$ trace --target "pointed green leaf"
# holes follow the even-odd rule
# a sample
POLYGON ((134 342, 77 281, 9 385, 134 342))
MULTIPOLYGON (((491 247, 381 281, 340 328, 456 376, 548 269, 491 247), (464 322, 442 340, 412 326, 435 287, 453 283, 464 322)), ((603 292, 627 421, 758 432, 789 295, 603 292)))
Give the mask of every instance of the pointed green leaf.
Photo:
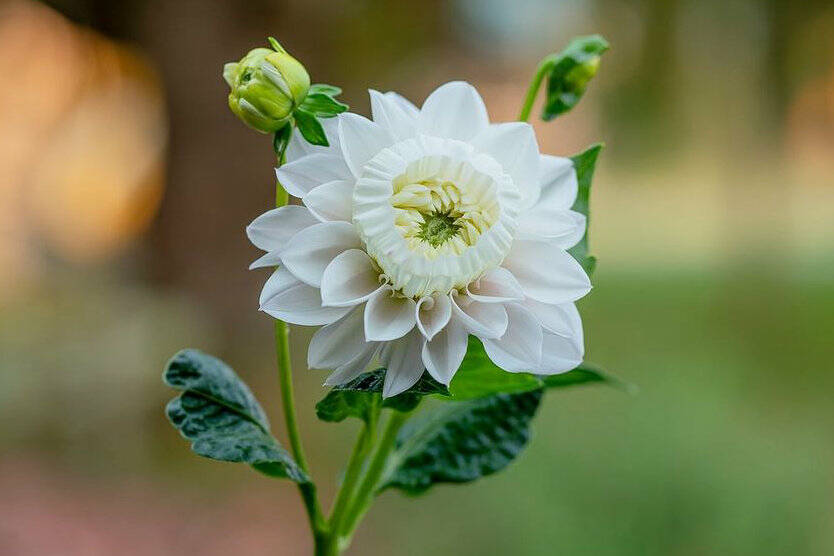
POLYGON ((562 52, 552 58, 550 69, 547 75, 547 84, 546 97, 541 118, 545 121, 549 121, 560 115, 569 111, 577 104, 583 95, 589 82, 595 74, 599 65, 600 57, 609 47, 608 42, 599 35, 575 38, 562 52))
POLYGON ((325 133, 321 124, 318 120, 316 116, 299 108, 294 113, 296 124, 298 129, 301 133, 305 140, 314 145, 325 146, 330 146, 325 133))
POLYGON ((292 133, 292 125, 287 124, 274 133, 273 144, 274 151, 280 160, 283 156, 288 146, 292 133))
POLYGON ((436 483, 460 483, 472 481, 504 469, 524 448, 530 437, 529 425, 539 405, 542 394, 541 390, 515 394, 501 394, 481 399, 447 404, 407 423, 398 436, 396 449, 392 456, 392 470, 383 483, 382 488, 395 487, 412 494, 420 494, 436 483))
POLYGON ((561 388, 592 383, 606 383, 630 393, 636 393, 637 389, 635 385, 624 381, 593 364, 583 362, 580 366, 568 372, 559 374, 541 377, 546 389, 561 388))
POLYGON ((571 157, 577 174, 578 188, 577 197, 572 209, 586 216, 586 232, 578 244, 573 247, 569 251, 580 263, 590 276, 596 267, 596 258, 589 255, 588 232, 590 224, 590 191, 597 158, 603 147, 603 144, 595 144, 579 154, 571 157))
POLYGON ((347 105, 336 100, 330 96, 324 93, 309 93, 299 107, 303 110, 319 117, 333 117, 340 113, 344 112, 348 109, 347 105))
POLYGON ((311 480, 297 465, 289 454, 271 435, 266 415, 249 389, 239 378, 230 367, 220 360, 196 350, 188 349, 180 352, 171 359, 163 375, 165 383, 183 393, 169 403, 166 410, 168 418, 184 437, 192 442, 192 450, 200 456, 222 461, 247 463, 257 470, 275 477, 285 477, 299 483, 307 483, 311 480))

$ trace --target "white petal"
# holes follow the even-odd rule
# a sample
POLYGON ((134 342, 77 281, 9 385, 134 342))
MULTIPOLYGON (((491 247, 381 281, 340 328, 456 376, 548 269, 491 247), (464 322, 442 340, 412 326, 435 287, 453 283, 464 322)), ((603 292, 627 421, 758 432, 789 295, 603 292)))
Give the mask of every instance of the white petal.
POLYGON ((577 175, 571 159, 542 154, 539 161, 539 182, 541 191, 538 203, 542 203, 555 209, 570 209, 576 201, 578 189, 577 175))
POLYGON ((447 294, 438 293, 431 297, 422 297, 417 304, 415 309, 417 325, 422 334, 429 340, 449 322, 452 312, 452 306, 450 298, 447 294))
POLYGON ((281 264, 280 251, 273 251, 265 254, 254 261, 249 265, 249 270, 260 268, 273 266, 277 266, 281 264))
POLYGON ((564 249, 568 249, 580 241, 585 234, 586 224, 586 217, 580 213, 570 210, 561 209, 539 202, 520 219, 517 235, 519 239, 541 240, 546 239, 564 249))
POLYGON ((578 340, 578 344, 582 346, 582 339, 583 335, 581 318, 574 303, 568 303, 557 305, 542 303, 529 298, 523 301, 522 304, 533 313, 547 332, 569 338, 573 338, 578 340))
POLYGON ((364 336, 363 313, 363 307, 359 306, 353 309, 345 316, 339 320, 320 329, 313 335, 308 348, 308 367, 319 369, 334 369, 346 364, 366 350, 368 346, 364 336))
POLYGON ((429 95, 422 107, 420 115, 420 130, 427 135, 466 141, 487 129, 489 122, 486 108, 482 99, 475 88, 468 83, 457 81, 444 84, 429 95))
POLYGON ((563 249, 552 243, 536 241, 516 240, 502 265, 513 273, 527 296, 545 303, 558 304, 577 300, 587 294, 591 288, 590 279, 576 260, 563 249))
POLYGON ((352 224, 345 222, 327 222, 317 224, 304 229, 293 236, 281 253, 282 261, 296 277, 312 286, 319 287, 324 270, 337 255, 349 249, 361 247, 361 242, 352 224))
POLYGON ((313 189, 301 199, 304 203, 316 217, 323 221, 343 221, 350 222, 352 218, 352 195, 355 182, 351 180, 338 180, 323 184, 313 189))
POLYGON ((379 282, 379 273, 375 269, 369 255, 360 249, 351 249, 336 256, 324 271, 321 280, 321 294, 324 306, 352 306, 366 301, 370 295, 382 287, 379 282))
POLYGON ((542 362, 536 372, 538 374, 556 374, 572 370, 582 362, 584 351, 583 346, 577 346, 576 343, 567 338, 558 335, 548 334, 544 334, 542 351, 543 350, 542 362))
POLYGON ((520 300, 524 299, 524 293, 520 285, 511 272, 501 267, 490 270, 486 273, 478 280, 474 283, 470 284, 468 288, 468 295, 474 300, 487 303, 495 303, 520 300))
POLYGON ((382 362, 386 368, 385 379, 383 387, 383 398, 394 396, 407 390, 417 382, 423 373, 424 367, 421 355, 422 345, 425 341, 419 331, 413 330, 407 336, 389 344, 381 355, 382 362))
POLYGON ((423 363, 430 374, 439 382, 448 386, 462 362, 467 350, 468 340, 468 334, 466 330, 457 320, 453 320, 439 333, 430 341, 424 344, 422 351, 422 357, 423 363))
POLYGON ((329 146, 312 145, 306 141, 301 133, 297 131, 293 133, 286 151, 286 158, 287 162, 293 162, 304 156, 315 153, 327 153, 341 156, 341 151, 338 134, 338 116, 331 118, 322 118, 318 120, 322 125, 329 143, 329 146))
POLYGON ((294 324, 311 326, 329 324, 337 320, 346 314, 351 308, 336 308, 322 307, 321 298, 318 289, 309 286, 296 279, 285 267, 279 267, 266 283, 261 294, 260 309, 275 318, 294 324))
POLYGON ((270 210, 253 220, 246 229, 247 236, 254 245, 265 251, 274 251, 282 249, 296 232, 319 222, 307 208, 300 206, 289 205, 270 210))
POLYGON ((472 140, 473 146, 487 153, 501 164, 505 172, 509 174, 522 196, 521 207, 525 208, 532 207, 538 198, 540 190, 538 178, 539 168, 539 150, 534 131, 529 124, 522 122, 512 122, 491 125, 472 140))
POLYGON ((416 118, 419 114, 420 110, 411 102, 401 95, 393 91, 389 91, 384 94, 385 97, 399 105, 402 110, 408 115, 416 118))
POLYGON ((453 315, 460 320, 468 332, 482 338, 498 338, 505 333, 508 321, 507 312, 502 304, 494 303, 481 303, 466 295, 452 296, 452 305, 453 315))
POLYGON ((338 367, 334 372, 329 375, 324 384, 327 386, 331 386, 344 384, 358 377, 367 369, 374 357, 378 347, 378 343, 367 343, 365 348, 356 356, 348 362, 338 367))
POLYGON ((353 178, 343 158, 337 154, 325 153, 314 153, 277 168, 276 175, 279 182, 288 193, 296 197, 302 197, 316 187, 325 183, 338 180, 349 180, 353 178))
POLYGON ((386 287, 377 291, 369 298, 366 306, 364 319, 365 325, 365 336, 367 341, 390 341, 400 338, 413 329, 416 323, 415 315, 416 305, 413 299, 395 296, 390 288, 386 287))
POLYGON ((388 130, 362 116, 351 113, 344 113, 340 119, 339 134, 344 158, 353 175, 358 178, 364 165, 379 152, 395 142, 388 130))
POLYGON ((519 304, 514 303, 506 305, 509 321, 506 333, 499 339, 481 339, 485 350, 492 361, 500 367, 510 372, 526 372, 535 371, 540 365, 542 357, 543 333, 542 328, 535 316, 527 309, 519 304))
POLYGON ((396 141, 400 141, 415 136, 418 116, 416 109, 412 112, 406 108, 407 101, 394 93, 383 94, 370 89, 371 106, 373 121, 389 131, 396 141))

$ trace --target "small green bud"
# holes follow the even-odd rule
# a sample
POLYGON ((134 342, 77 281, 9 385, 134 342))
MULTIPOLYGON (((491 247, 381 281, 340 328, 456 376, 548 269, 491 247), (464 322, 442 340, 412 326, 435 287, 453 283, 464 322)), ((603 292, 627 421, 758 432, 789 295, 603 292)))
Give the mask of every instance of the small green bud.
POLYGON ((565 81, 571 84, 576 91, 584 91, 588 83, 595 75, 599 67, 601 59, 599 55, 595 55, 570 70, 566 76, 565 81))
POLYGON ((224 66, 223 76, 231 90, 228 98, 230 110, 253 129, 266 133, 272 133, 282 128, 291 118, 295 109, 303 102, 310 87, 310 79, 304 67, 284 50, 273 38, 271 43, 275 49, 257 48, 252 50, 236 63, 229 63, 224 66))

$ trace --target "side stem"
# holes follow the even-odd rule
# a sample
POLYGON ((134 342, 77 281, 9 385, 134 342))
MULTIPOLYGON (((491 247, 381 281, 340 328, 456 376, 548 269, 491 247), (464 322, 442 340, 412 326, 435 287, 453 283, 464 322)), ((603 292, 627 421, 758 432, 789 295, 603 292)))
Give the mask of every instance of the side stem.
POLYGON ((519 115, 518 120, 524 122, 528 121, 535 100, 544 77, 555 62, 555 57, 548 56, 541 61, 538 67, 535 75, 529 86, 519 115))
MULTIPOLYGON (((276 320, 274 326, 278 373, 283 413, 290 444, 296 463, 303 471, 309 475, 309 470, 299 431, 295 407, 292 375, 291 356, 289 338, 289 326, 281 320, 276 320)), ((317 547, 326 533, 327 525, 323 515, 314 484, 311 482, 297 485, 306 509, 317 547)), ((287 204, 289 196, 279 182, 276 182, 276 208, 287 204)), ((285 162, 284 153, 280 153, 277 161, 278 167, 285 162)))

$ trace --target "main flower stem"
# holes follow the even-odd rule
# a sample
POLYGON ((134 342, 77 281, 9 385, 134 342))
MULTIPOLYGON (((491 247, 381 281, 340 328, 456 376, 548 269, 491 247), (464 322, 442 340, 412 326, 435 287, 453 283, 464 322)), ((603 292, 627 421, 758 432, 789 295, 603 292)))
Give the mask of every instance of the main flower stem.
POLYGON ((524 122, 528 121, 535 100, 539 89, 544 78, 555 62, 555 56, 547 56, 540 62, 535 75, 529 86, 519 115, 518 120, 524 122))
POLYGON ((371 459, 364 477, 354 497, 353 502, 347 510, 341 530, 336 533, 344 538, 344 544, 349 543, 351 535, 368 508, 381 478, 386 469, 389 456, 395 445, 397 434, 409 417, 410 413, 396 411, 392 411, 381 438, 371 459))
MULTIPOLYGON (((281 320, 276 320, 274 326, 278 373, 283 412, 290 444, 296 463, 309 476, 309 471, 302 443, 297 421, 293 389, 291 356, 289 338, 289 326, 281 320)), ((311 482, 297 484, 306 509, 313 533, 317 549, 322 541, 327 535, 327 526, 316 493, 315 485, 311 482)), ((289 196, 280 183, 276 183, 276 208, 287 204, 289 196)), ((277 160, 278 167, 284 162, 283 153, 277 160)))

